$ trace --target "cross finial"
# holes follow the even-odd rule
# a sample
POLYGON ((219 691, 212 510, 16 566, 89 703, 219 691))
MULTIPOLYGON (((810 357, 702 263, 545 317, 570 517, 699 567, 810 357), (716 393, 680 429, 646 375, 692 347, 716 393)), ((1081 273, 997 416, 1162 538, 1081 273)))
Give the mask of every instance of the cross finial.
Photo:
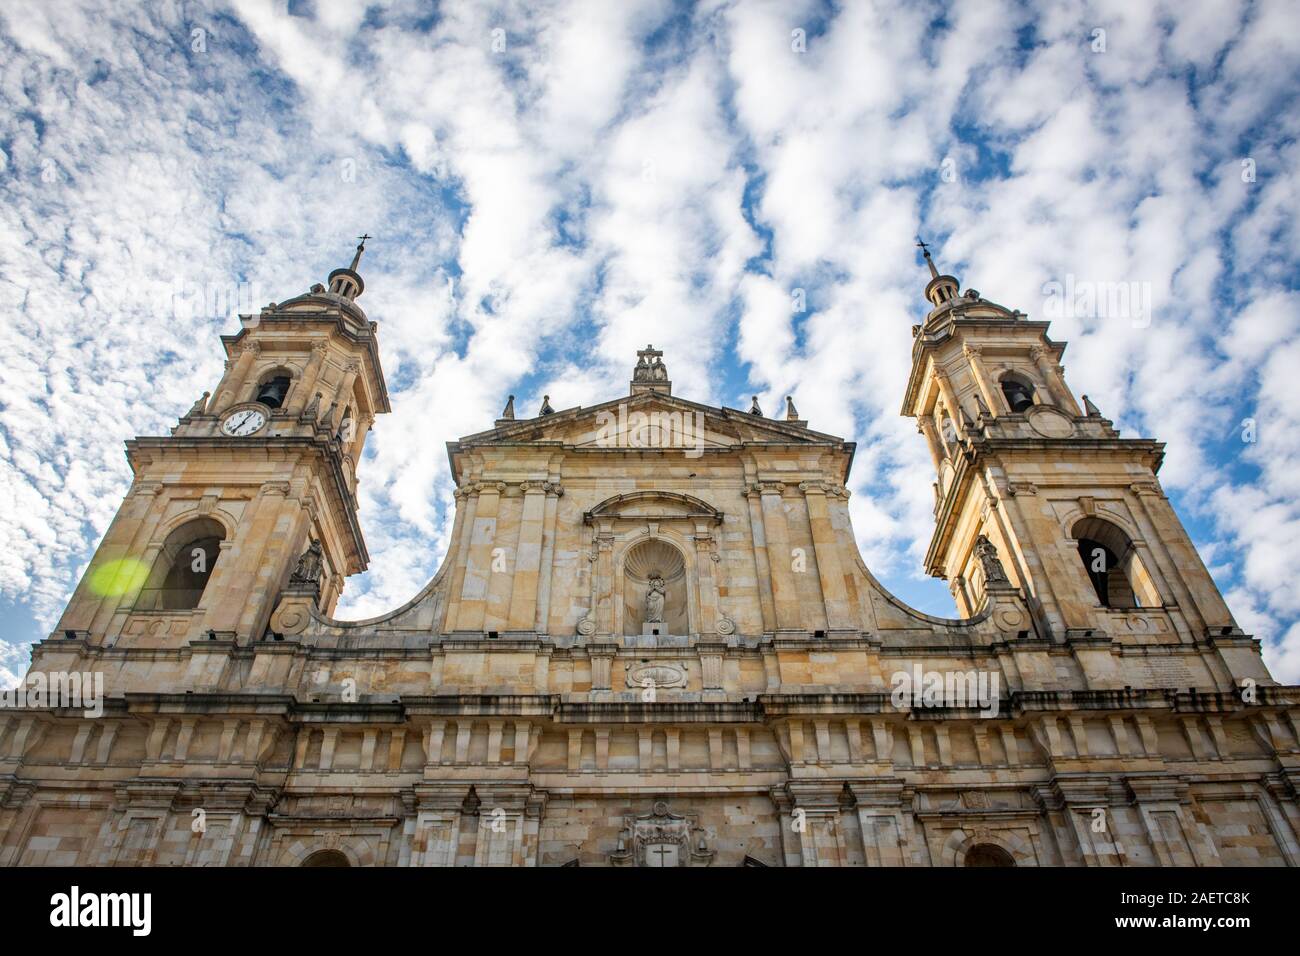
POLYGON ((922 240, 918 235, 916 245, 920 248, 930 270, 932 278, 937 278, 939 274, 929 251, 929 245, 922 240))
POLYGON ((368 234, 364 234, 358 238, 359 242, 349 269, 355 273, 359 264, 360 259, 365 247, 365 241, 373 237, 368 234))

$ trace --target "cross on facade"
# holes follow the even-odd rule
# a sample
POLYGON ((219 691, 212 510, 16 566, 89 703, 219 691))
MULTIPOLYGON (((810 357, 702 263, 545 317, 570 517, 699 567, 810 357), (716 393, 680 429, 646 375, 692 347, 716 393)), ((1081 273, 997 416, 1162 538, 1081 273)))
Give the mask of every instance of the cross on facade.
POLYGON ((675 855, 672 848, 664 845, 660 845, 650 851, 658 855, 660 857, 658 866, 665 867, 664 858, 670 855, 675 855))

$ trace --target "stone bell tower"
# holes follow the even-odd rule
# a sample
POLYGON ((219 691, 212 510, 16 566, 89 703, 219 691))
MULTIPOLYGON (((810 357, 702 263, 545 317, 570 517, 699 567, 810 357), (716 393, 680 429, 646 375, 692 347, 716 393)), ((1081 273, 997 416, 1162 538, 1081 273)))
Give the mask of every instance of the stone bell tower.
POLYGON ((939 273, 927 248, 920 243, 931 277, 924 293, 933 308, 914 332, 911 372, 901 413, 916 419, 935 463, 935 530, 925 558, 928 573, 948 580, 961 615, 972 618, 985 605, 986 584, 981 555, 997 549, 1011 584, 1023 592, 1033 613, 1035 632, 1021 637, 1068 645, 1084 679, 1093 687, 1139 686, 1150 681, 1133 677, 1125 655, 1139 656, 1136 647, 1159 647, 1143 654, 1143 664, 1166 686, 1228 688, 1246 678, 1270 683, 1254 639, 1242 634, 1158 481, 1164 445, 1151 439, 1123 437, 1084 395, 1081 407, 1066 383, 1061 361, 1066 346, 1048 338, 1048 324, 984 299, 974 289, 961 293, 956 277, 939 273))
POLYGON ((307 293, 241 317, 240 331, 220 337, 229 360, 214 393, 204 393, 167 437, 137 437, 126 444, 134 481, 61 619, 54 637, 117 647, 180 647, 201 637, 243 644, 263 638, 276 598, 295 571, 312 586, 321 612, 330 613, 348 576, 365 570, 368 556, 357 517, 356 468, 375 415, 390 410, 373 324, 356 302, 365 285, 357 271, 366 237, 362 237, 350 266, 331 273, 328 289, 318 283, 307 293))

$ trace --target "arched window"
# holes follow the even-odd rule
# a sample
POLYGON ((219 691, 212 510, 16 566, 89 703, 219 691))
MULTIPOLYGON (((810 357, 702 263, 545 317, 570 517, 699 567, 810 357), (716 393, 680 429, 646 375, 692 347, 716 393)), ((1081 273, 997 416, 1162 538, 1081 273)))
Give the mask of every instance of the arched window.
POLYGON ((967 852, 964 859, 964 867, 1012 867, 1016 865, 1013 857, 1004 849, 994 844, 984 843, 973 846, 967 852))
POLYGON ((1072 531, 1084 569, 1101 605, 1110 608, 1129 608, 1158 606, 1161 602, 1153 581, 1144 567, 1129 537, 1117 526, 1100 518, 1088 517, 1077 522, 1072 531))
POLYGON ((1018 414, 1023 412, 1035 405, 1034 398, 1035 390, 1033 385, 1026 380, 1014 375, 1006 375, 1001 382, 1001 387, 1008 406, 1011 412, 1018 414))
POLYGON ((224 527, 213 518, 204 517, 190 521, 171 532, 165 541, 136 603, 136 608, 142 610, 189 610, 197 607, 220 554, 220 545, 225 536, 224 527))
POLYGON ((277 370, 263 381, 259 386, 255 400, 272 409, 276 409, 282 407, 289 391, 291 380, 290 374, 282 370, 277 370))
POLYGON ((351 865, 348 859, 340 850, 326 849, 311 854, 302 862, 301 867, 347 867, 351 865))

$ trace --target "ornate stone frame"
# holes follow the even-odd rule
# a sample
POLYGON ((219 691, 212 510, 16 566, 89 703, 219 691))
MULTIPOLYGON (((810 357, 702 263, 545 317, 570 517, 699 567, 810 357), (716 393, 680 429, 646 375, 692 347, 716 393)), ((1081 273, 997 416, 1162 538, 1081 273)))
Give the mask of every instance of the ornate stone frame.
POLYGON ((612 640, 623 640, 623 580, 626 557, 631 548, 645 541, 659 539, 680 551, 686 568, 687 606, 687 636, 692 639, 730 633, 735 628, 720 607, 718 572, 721 565, 714 528, 723 522, 723 513, 700 499, 674 492, 642 491, 610 497, 583 514, 584 522, 593 527, 589 559, 592 565, 589 612, 578 624, 578 633, 587 636, 597 635, 612 640), (666 507, 658 512, 630 512, 628 507, 650 502, 662 502, 666 507))
POLYGON ((629 814, 624 817, 625 825, 619 836, 619 848, 608 855, 609 862, 616 866, 647 866, 647 851, 650 846, 673 843, 679 847, 676 866, 707 866, 716 856, 715 850, 697 848, 697 843, 705 843, 705 831, 698 823, 698 815, 693 813, 681 814, 672 813, 666 800, 657 800, 649 813, 637 815, 629 814))

